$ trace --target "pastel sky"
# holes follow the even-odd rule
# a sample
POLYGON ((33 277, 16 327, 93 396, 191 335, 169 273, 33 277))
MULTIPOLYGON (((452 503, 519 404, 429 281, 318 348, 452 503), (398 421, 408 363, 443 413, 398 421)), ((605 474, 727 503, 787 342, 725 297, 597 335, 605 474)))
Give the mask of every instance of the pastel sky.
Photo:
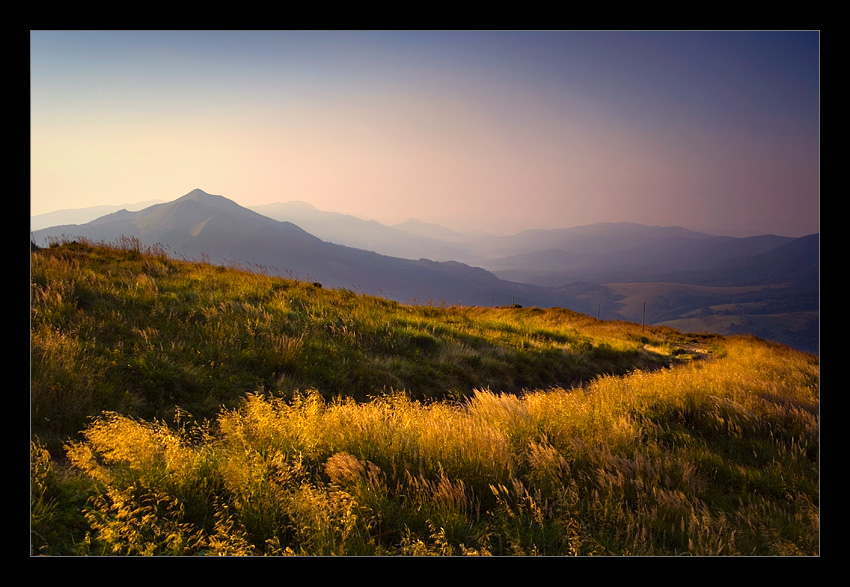
POLYGON ((393 223, 413 217, 458 228, 514 233, 526 228, 561 228, 599 222, 634 222, 740 236, 768 233, 796 236, 819 232, 819 32, 385 31, 31 31, 31 212, 177 198, 197 187, 247 205, 303 200, 317 207, 393 223))

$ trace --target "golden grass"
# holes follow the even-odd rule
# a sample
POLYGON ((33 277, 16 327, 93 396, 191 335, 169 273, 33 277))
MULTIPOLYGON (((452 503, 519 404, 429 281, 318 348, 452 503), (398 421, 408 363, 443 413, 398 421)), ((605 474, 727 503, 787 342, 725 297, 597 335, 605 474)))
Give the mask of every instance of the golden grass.
POLYGON ((164 427, 107 415, 86 430, 86 441, 69 448, 74 464, 109 489, 95 505, 97 540, 110 544, 145 539, 160 550, 215 551, 212 535, 221 541, 222 523, 205 531, 176 514, 170 498, 197 493, 199 463, 204 462, 211 518, 227 519, 251 554, 621 554, 632 555, 817 554, 818 363, 812 357, 755 341, 730 339, 727 358, 648 373, 600 377, 585 388, 536 391, 520 396, 479 391, 465 403, 418 403, 400 392, 362 404, 349 400, 326 401, 315 391, 289 401, 253 394, 241 408, 220 413, 216 433, 192 445, 164 427), (109 525, 149 518, 154 510, 171 521, 157 534, 116 535, 109 525), (126 520, 112 511, 128 501, 124 493, 144 478, 150 494, 126 520))

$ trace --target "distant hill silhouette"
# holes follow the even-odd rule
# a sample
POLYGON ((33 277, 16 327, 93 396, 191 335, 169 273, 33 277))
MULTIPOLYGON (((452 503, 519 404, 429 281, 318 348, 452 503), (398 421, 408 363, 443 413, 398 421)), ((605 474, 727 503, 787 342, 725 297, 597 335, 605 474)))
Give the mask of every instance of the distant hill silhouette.
POLYGON ((398 224, 392 225, 392 228, 403 231, 409 234, 414 235, 443 240, 449 242, 462 242, 468 239, 469 237, 437 224, 426 222, 413 218, 398 224))
POLYGON ((506 279, 553 286, 558 286, 577 281, 610 282, 658 280, 658 275, 678 272, 710 269, 774 249, 795 239, 772 235, 744 238, 717 236, 687 230, 680 227, 654 227, 624 223, 612 223, 546 231, 527 231, 514 236, 491 240, 488 244, 492 250, 514 250, 512 254, 480 261, 481 266, 506 279))
MULTIPOLYGON (((449 240, 419 231, 412 231, 410 222, 395 226, 387 226, 373 220, 366 220, 350 215, 320 210, 305 202, 292 201, 290 202, 251 206, 250 209, 276 220, 292 222, 310 233, 327 242, 368 250, 382 254, 410 259, 428 258, 434 260, 462 260, 470 258, 465 244, 456 240, 449 240)), ((448 232, 441 232, 444 237, 448 232)))

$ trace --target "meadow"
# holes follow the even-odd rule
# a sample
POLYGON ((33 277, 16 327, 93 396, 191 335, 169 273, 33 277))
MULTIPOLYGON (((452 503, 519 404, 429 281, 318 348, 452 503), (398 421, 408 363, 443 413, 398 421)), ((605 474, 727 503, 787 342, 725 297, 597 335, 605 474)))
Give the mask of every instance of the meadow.
POLYGON ((278 277, 264 267, 228 268, 177 259, 127 238, 116 244, 64 242, 31 253, 31 553, 45 555, 496 555, 819 555, 819 357, 751 337, 683 333, 673 329, 604 321, 564 309, 448 307, 438 302, 407 304, 278 277))

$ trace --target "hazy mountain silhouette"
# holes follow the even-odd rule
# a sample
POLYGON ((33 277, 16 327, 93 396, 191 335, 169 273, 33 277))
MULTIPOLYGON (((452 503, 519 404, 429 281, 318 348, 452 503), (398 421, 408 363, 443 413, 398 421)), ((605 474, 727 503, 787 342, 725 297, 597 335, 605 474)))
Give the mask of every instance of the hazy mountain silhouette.
MULTIPOLYGON (((680 283, 719 286, 736 286, 773 284, 814 286, 818 284, 819 274, 819 233, 788 240, 779 246, 771 247, 766 252, 756 252, 750 255, 742 255, 727 259, 711 268, 705 270, 673 272, 657 275, 657 280, 670 281, 674 280, 680 283)), ((744 240, 760 240, 766 237, 752 237, 744 240)), ((738 248, 739 253, 744 248, 738 248)))
MULTIPOLYGON (((553 287, 579 281, 602 283, 611 282, 657 280, 659 275, 719 268, 790 242, 791 238, 772 235, 744 238, 716 236, 692 231, 679 227, 658 227, 629 223, 601 223, 562 229, 544 229, 526 230, 514 235, 486 236, 458 233, 442 226, 413 219, 391 226, 345 214, 320 210, 305 202, 293 201, 249 207, 247 209, 278 221, 291 223, 323 241, 389 256, 413 260, 455 261, 481 267, 506 280, 553 287)), ((73 210, 32 217, 33 229, 48 218, 91 218, 101 225, 97 230, 103 240, 117 238, 115 226, 105 226, 120 220, 134 218, 129 210, 114 210, 110 206, 73 210), (111 214, 96 214, 108 210, 111 214)), ((140 236, 139 228, 144 228, 146 238, 153 236, 168 224, 153 228, 159 217, 152 211, 128 236, 140 236)), ((56 222, 52 226, 84 222, 56 222)))
POLYGON ((349 215, 319 210, 307 203, 298 201, 255 206, 251 209, 278 220, 291 222, 325 241, 408 259, 452 260, 481 267, 506 280, 555 287, 578 281, 602 283, 652 279, 663 273, 712 269, 733 261, 773 249, 794 239, 773 235, 745 238, 717 236, 693 231, 680 227, 660 227, 629 223, 601 223, 562 229, 542 229, 526 230, 514 235, 484 236, 460 233, 438 225, 413 219, 391 226, 349 215))
POLYGON ((469 235, 462 234, 435 223, 426 222, 412 218, 402 223, 392 225, 392 228, 403 231, 409 234, 456 243, 464 242, 470 239, 469 235))
POLYGON ((742 238, 709 235, 677 227, 658 227, 621 223, 605 223, 559 230, 539 231, 526 231, 514 236, 491 240, 487 245, 491 253, 501 250, 515 252, 504 256, 482 260, 479 264, 502 278, 558 287, 574 281, 611 282, 656 280, 657 275, 675 272, 712 269, 730 262, 774 249, 793 240, 792 238, 768 235, 758 237, 742 238))
POLYGON ((161 200, 152 200, 133 204, 115 205, 103 205, 90 207, 71 209, 64 209, 31 216, 31 230, 37 230, 59 225, 76 224, 81 224, 86 223, 105 215, 122 209, 139 210, 163 201, 161 200))
POLYGON ((115 241, 123 236, 138 238, 144 245, 161 244, 179 256, 195 259, 206 258, 212 263, 261 266, 270 271, 308 281, 317 281, 329 287, 344 287, 401 301, 412 300, 483 305, 514 303, 543 306, 570 306, 570 299, 550 289, 503 281, 485 270, 457 262, 437 262, 425 259, 415 261, 326 242, 290 222, 278 221, 243 207, 228 199, 197 189, 174 201, 152 206, 137 212, 122 210, 104 216, 86 224, 58 226, 33 232, 35 243, 43 245, 51 238, 70 238, 83 237, 98 241, 115 241))
MULTIPOLYGON (((276 220, 292 222, 310 233, 327 242, 368 250, 386 255, 410 259, 426 258, 439 261, 448 260, 464 260, 469 258, 467 247, 456 239, 438 238, 431 234, 412 232, 408 223, 391 227, 372 220, 364 220, 351 215, 320 210, 306 202, 290 201, 291 202, 251 206, 250 209, 276 220)), ((443 229, 442 235, 448 235, 448 229, 443 229)))

